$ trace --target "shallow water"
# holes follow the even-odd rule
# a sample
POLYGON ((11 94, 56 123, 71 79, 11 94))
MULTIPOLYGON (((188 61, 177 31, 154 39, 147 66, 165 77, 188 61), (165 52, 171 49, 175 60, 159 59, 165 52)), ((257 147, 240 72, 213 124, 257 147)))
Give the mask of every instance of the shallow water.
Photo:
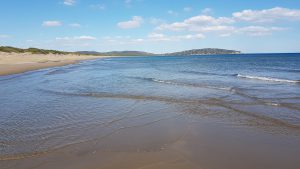
MULTIPOLYGON (((0 163, 7 168, 18 168, 16 163, 21 166, 26 162, 32 168, 30 164, 47 168, 40 164, 33 164, 34 159, 54 154, 70 147, 81 147, 80 150, 122 153, 151 153, 158 152, 163 156, 163 150, 180 152, 185 157, 182 164, 184 168, 195 166, 206 168, 221 168, 225 166, 232 168, 283 168, 300 168, 300 163, 297 159, 300 155, 300 54, 246 54, 242 55, 228 55, 177 57, 145 57, 109 58, 83 62, 79 64, 41 70, 15 75, 0 77, 0 163), (93 142, 92 147, 87 148, 83 145, 93 142), (218 164, 214 164, 214 160, 219 160, 218 164), (249 160, 242 160, 238 157, 242 157, 249 160)), ((127 162, 136 158, 127 155, 127 162)), ((171 157, 166 154, 165 161, 169 161, 171 157)))

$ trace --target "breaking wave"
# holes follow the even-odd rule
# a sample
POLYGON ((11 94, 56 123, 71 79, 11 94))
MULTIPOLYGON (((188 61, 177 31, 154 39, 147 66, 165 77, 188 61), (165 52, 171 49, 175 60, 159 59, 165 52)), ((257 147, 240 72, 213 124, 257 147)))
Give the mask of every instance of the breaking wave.
POLYGON ((220 73, 208 72, 194 71, 179 71, 182 73, 194 74, 201 75, 205 75, 220 76, 235 76, 238 74, 234 74, 220 73))
POLYGON ((204 84, 189 83, 185 82, 180 82, 173 80, 165 80, 153 78, 137 77, 130 77, 128 78, 132 78, 140 80, 148 81, 156 83, 166 84, 169 85, 184 86, 188 87, 205 88, 209 89, 220 90, 233 91, 234 89, 233 87, 223 86, 216 86, 204 84))
POLYGON ((300 80, 293 80, 283 79, 268 77, 259 76, 255 76, 245 75, 237 74, 236 76, 239 78, 251 79, 265 81, 273 82, 286 83, 300 83, 300 80))

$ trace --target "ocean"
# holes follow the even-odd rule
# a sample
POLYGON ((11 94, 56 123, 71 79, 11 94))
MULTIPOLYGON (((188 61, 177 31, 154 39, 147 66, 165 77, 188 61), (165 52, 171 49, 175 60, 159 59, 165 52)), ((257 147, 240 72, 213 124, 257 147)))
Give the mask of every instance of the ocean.
POLYGON ((248 54, 226 55, 172 56, 130 57, 108 58, 85 61, 77 64, 45 69, 14 75, 0 77, 0 165, 6 166, 6 169, 15 167, 17 162, 21 167, 24 161, 33 161, 41 157, 50 155, 59 151, 70 152, 65 148, 74 147, 84 149, 86 143, 93 143, 92 153, 96 148, 99 152, 129 153, 163 152, 164 149, 180 152, 191 162, 205 168, 260 168, 300 168, 300 54, 248 54), (217 165, 213 160, 218 160, 217 165))

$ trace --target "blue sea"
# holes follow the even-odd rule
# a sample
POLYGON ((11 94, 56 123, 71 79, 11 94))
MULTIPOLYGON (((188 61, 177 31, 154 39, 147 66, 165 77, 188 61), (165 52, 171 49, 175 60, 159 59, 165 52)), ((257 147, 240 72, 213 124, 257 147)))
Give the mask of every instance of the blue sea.
MULTIPOLYGON (((184 152, 194 152, 188 155, 196 159, 204 156, 198 155, 206 148, 201 149, 201 143, 209 145, 218 144, 217 140, 224 140, 224 152, 211 151, 216 155, 233 153, 232 158, 237 158, 245 154, 231 147, 240 146, 249 149, 257 149, 257 153, 245 155, 250 160, 258 160, 259 154, 267 155, 275 163, 269 164, 266 160, 263 166, 275 168, 299 168, 300 146, 300 54, 294 54, 247 54, 225 55, 174 56, 122 57, 106 58, 87 61, 76 64, 39 70, 20 74, 0 77, 0 164, 11 166, 10 159, 18 160, 35 156, 42 156, 65 147, 96 140, 99 149, 108 149, 117 152, 139 150, 155 150, 170 144, 173 140, 184 136, 187 147, 184 152), (198 151, 193 151, 194 147, 198 147, 198 151)), ((232 168, 240 168, 227 164, 232 168)))

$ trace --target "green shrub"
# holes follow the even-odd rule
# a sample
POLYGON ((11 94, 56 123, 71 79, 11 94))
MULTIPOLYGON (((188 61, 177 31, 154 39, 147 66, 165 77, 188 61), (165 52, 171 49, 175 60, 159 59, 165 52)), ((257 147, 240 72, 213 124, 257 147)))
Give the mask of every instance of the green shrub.
POLYGON ((66 52, 54 50, 47 50, 43 49, 33 48, 24 49, 18 48, 7 46, 0 46, 0 52, 15 53, 26 53, 26 52, 34 54, 68 54, 72 52, 66 52))

